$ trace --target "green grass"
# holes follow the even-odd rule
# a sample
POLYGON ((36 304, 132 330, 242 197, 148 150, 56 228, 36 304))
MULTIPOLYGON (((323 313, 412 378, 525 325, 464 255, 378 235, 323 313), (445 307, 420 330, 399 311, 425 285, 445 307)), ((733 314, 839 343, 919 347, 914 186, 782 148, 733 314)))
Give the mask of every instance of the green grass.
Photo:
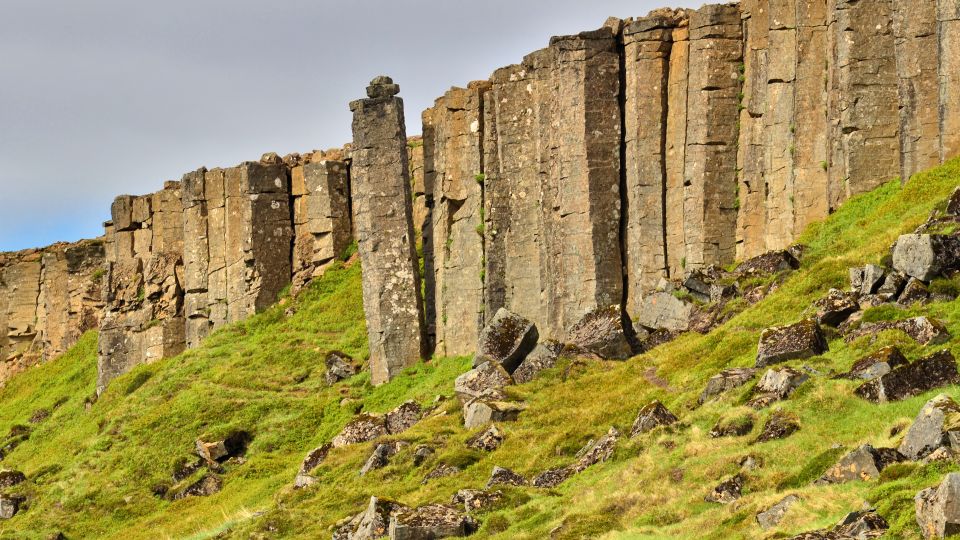
MULTIPOLYGON (((705 336, 689 334, 625 363, 565 360, 532 383, 509 389, 529 406, 517 422, 503 425, 506 442, 493 454, 468 450, 463 443, 474 434, 462 428, 452 380, 470 366, 469 358, 434 359, 375 389, 366 372, 330 388, 323 383, 323 353, 337 348, 364 360, 367 355, 358 266, 337 265, 299 297, 212 335, 201 348, 138 369, 116 380, 88 411, 84 405, 95 389, 96 337, 89 333, 67 354, 13 379, 0 393, 0 436, 42 408, 53 411, 2 464, 25 472, 31 480, 17 488, 31 497, 29 509, 0 525, 0 538, 41 538, 60 530, 70 538, 326 538, 336 522, 361 510, 371 494, 412 505, 447 501, 457 489, 483 487, 494 464, 528 475, 572 462, 581 446, 615 426, 626 434, 639 408, 657 398, 681 418, 680 424, 621 442, 610 461, 593 467, 554 489, 510 488, 499 507, 478 516, 483 524, 476 538, 519 539, 564 538, 754 538, 762 535, 752 516, 792 492, 801 496, 776 532, 783 536, 830 525, 868 500, 893 524, 892 538, 920 538, 912 519, 912 496, 956 467, 907 465, 891 468, 878 480, 826 487, 810 485, 845 450, 867 442, 879 446, 899 444, 890 428, 908 423, 935 391, 896 404, 872 405, 852 395, 857 382, 831 379, 828 374, 846 371, 858 358, 883 346, 896 343, 911 360, 932 352, 894 331, 848 343, 832 338, 828 354, 789 365, 807 365, 825 374, 802 385, 791 399, 755 414, 755 431, 744 437, 709 438, 708 432, 719 420, 735 418, 750 385, 699 407, 696 400, 708 377, 727 367, 753 365, 760 330, 799 320, 830 287, 846 288, 847 267, 881 261, 898 235, 916 228, 960 181, 960 160, 915 177, 905 188, 894 181, 848 202, 826 221, 811 226, 800 239, 808 248, 800 270, 786 277, 777 291, 705 336), (331 439, 356 411, 385 412, 408 398, 438 409, 399 438, 413 443, 386 467, 361 477, 357 472, 372 450, 369 444, 335 450, 315 471, 320 484, 301 491, 290 488, 301 460, 310 449, 331 439), (152 495, 151 488, 169 482, 173 466, 190 456, 196 437, 215 437, 239 428, 254 433, 245 464, 229 467, 220 494, 171 502, 152 495), (740 470, 739 461, 750 454, 763 466, 746 473, 745 497, 736 505, 722 506, 702 501, 709 489, 740 470), (785 440, 752 445, 759 429, 775 409, 798 417, 801 429, 785 440), (423 477, 441 463, 463 468, 459 474, 422 483, 423 477), (412 451, 419 444, 432 444, 438 451, 419 467, 414 467, 412 451), (651 372, 668 384, 652 384, 651 372)), ((870 320, 889 320, 921 313, 941 318, 954 335, 960 335, 960 302, 905 309, 882 307, 869 311, 870 320)), ((941 390, 960 399, 960 387, 941 390)))

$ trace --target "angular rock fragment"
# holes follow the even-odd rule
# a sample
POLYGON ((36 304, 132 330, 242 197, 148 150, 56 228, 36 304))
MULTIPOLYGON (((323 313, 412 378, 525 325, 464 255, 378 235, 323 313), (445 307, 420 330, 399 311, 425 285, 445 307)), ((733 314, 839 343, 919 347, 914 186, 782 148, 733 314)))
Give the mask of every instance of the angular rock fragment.
POLYGON ((568 466, 546 470, 536 476, 532 482, 535 487, 546 488, 555 487, 574 475, 579 473, 596 464, 608 460, 612 455, 620 436, 619 432, 612 426, 605 435, 596 441, 591 441, 578 452, 576 461, 568 466))
POLYGON ((899 271, 914 278, 927 282, 944 273, 960 269, 960 236, 953 235, 907 234, 899 237, 892 254, 894 268, 899 271))
POLYGON ((449 506, 438 504, 432 504, 409 510, 403 510, 395 513, 391 516, 389 526, 389 540, 421 540, 468 536, 477 530, 478 524, 470 517, 449 506))
POLYGON ((742 415, 724 421, 724 420, 719 421, 709 433, 710 437, 715 438, 733 436, 735 437, 749 434, 754 429, 754 419, 752 415, 742 415))
POLYGON ((517 369, 513 374, 513 379, 518 384, 524 384, 533 380, 542 371, 554 367, 564 348, 563 344, 555 340, 546 340, 539 343, 526 357, 517 369))
POLYGON ((722 283, 721 280, 733 280, 731 276, 714 265, 703 270, 693 270, 687 273, 682 286, 697 300, 705 303, 718 301, 737 295, 737 289, 735 285, 722 283))
POLYGON ((410 445, 404 441, 391 441, 393 442, 381 443, 376 445, 371 455, 360 470, 360 475, 362 476, 373 470, 379 469, 388 465, 390 458, 397 454, 403 448, 410 445))
POLYGON ((735 273, 743 277, 770 276, 783 271, 797 270, 801 265, 795 256, 786 250, 780 250, 778 251, 771 251, 747 260, 737 266, 735 273))
POLYGON ((631 430, 630 437, 634 437, 652 430, 657 427, 673 424, 679 419, 662 404, 658 401, 654 401, 645 406, 639 411, 631 430))
POLYGON ((332 441, 333 448, 339 448, 354 444, 367 442, 388 434, 387 427, 383 417, 369 414, 362 414, 347 424, 343 429, 332 441))
POLYGON ((482 396, 500 396, 499 390, 506 386, 513 384, 514 380, 504 367, 499 362, 484 362, 473 369, 457 377, 455 381, 454 390, 460 402, 464 404, 473 399, 482 396))
POLYGON ((325 460, 330 451, 334 447, 330 444, 325 444, 313 450, 305 457, 295 478, 294 487, 298 489, 314 484, 317 480, 309 474, 321 463, 325 460))
POLYGON ((15 486, 27 480, 23 472, 8 469, 4 469, 0 471, 0 488, 7 488, 15 486))
POLYGON ((18 495, 0 494, 0 519, 12 519, 20 510, 21 505, 27 500, 22 496, 18 495))
POLYGON ((503 495, 502 491, 490 491, 471 489, 461 489, 454 494, 450 503, 459 506, 463 506, 465 512, 469 513, 488 508, 494 505, 502 499, 503 495))
POLYGON ((827 296, 814 303, 817 310, 816 315, 816 319, 820 324, 828 326, 837 327, 860 309, 856 293, 843 292, 836 289, 831 289, 827 296))
POLYGON ((222 487, 222 481, 218 475, 208 474, 203 477, 174 495, 173 499, 177 500, 189 497, 199 497, 212 495, 220 491, 222 487))
POLYGON ((862 288, 864 276, 864 267, 853 267, 848 269, 849 280, 851 284, 851 291, 859 294, 862 288))
POLYGON ((876 292, 877 296, 884 302, 891 302, 897 300, 907 283, 908 278, 899 272, 894 271, 887 274, 883 282, 876 292))
POLYGON ((758 370, 754 368, 731 368, 722 371, 709 379, 705 388, 701 394, 698 400, 701 405, 713 397, 730 390, 744 385, 753 378, 758 370))
POLYGON ((358 371, 357 367, 353 364, 353 360, 350 356, 338 351, 331 351, 327 356, 325 360, 326 370, 325 379, 327 384, 331 385, 355 375, 358 371))
POLYGON ((419 404, 412 400, 408 400, 389 412, 384 417, 384 423, 388 434, 398 434, 405 431, 417 423, 420 419, 423 412, 419 404))
POLYGON ((481 397, 470 400, 463 408, 464 424, 467 429, 474 429, 495 422, 500 422, 515 421, 521 413, 527 408, 521 404, 511 402, 492 400, 481 397))
POLYGON ((947 349, 910 363, 901 365, 883 376, 869 381, 855 389, 855 393, 862 398, 875 403, 880 403, 899 400, 914 396, 933 389, 960 382, 955 359, 947 349))
POLYGON ((466 446, 472 449, 490 452, 496 450, 502 443, 504 439, 504 434, 496 425, 492 425, 487 429, 472 437, 466 441, 466 446))
POLYGON ((551 488, 559 485, 575 474, 571 467, 567 466, 546 470, 535 476, 531 483, 534 487, 543 488, 551 488))
POLYGON ((915 497, 915 507, 916 519, 924 538, 943 538, 960 533, 960 507, 957 503, 960 498, 960 473, 949 473, 944 478, 940 485, 922 490, 915 497))
POLYGON ((497 466, 495 466, 492 471, 491 475, 486 486, 488 490, 492 487, 498 485, 526 486, 529 482, 525 478, 509 469, 497 466))
POLYGON ((603 359, 623 360, 632 357, 633 351, 624 328, 624 316, 620 306, 615 305, 596 309, 588 313, 569 330, 568 337, 570 343, 580 351, 584 351, 603 359))
POLYGON ((670 292, 656 292, 644 296, 638 315, 638 323, 644 327, 655 330, 664 330, 672 332, 683 332, 689 329, 691 315, 693 308, 692 304, 679 299, 670 292))
POLYGON ((876 293, 883 283, 886 273, 885 269, 882 267, 877 265, 869 264, 864 267, 863 271, 863 275, 860 292, 863 295, 870 295, 876 293))
POLYGON ((414 456, 413 461, 415 466, 419 467, 421 465, 435 453, 435 450, 429 446, 425 445, 418 445, 414 452, 414 456))
POLYGON ((511 373, 518 368, 523 360, 535 347, 539 336, 536 326, 530 321, 501 307, 496 313, 488 325, 482 330, 478 341, 477 350, 473 365, 477 367, 486 362, 490 362, 502 365, 507 372, 511 373))
POLYGON ((763 331, 760 338, 756 363, 756 367, 762 367, 791 360, 807 358, 820 355, 828 351, 828 344, 819 325, 813 319, 807 319, 792 325, 769 328, 763 331))
POLYGON ((729 504, 735 501, 741 497, 744 481, 744 477, 738 474, 715 487, 704 499, 707 502, 723 504, 729 504))
POLYGON ((197 455, 209 463, 221 462, 244 453, 252 437, 248 432, 242 431, 235 431, 223 439, 211 442, 205 442, 198 439, 195 444, 197 455))
POLYGON ((917 460, 925 457, 940 448, 949 448, 955 451, 960 451, 960 406, 950 397, 944 394, 940 394, 927 402, 918 414, 906 434, 898 449, 907 458, 911 460, 917 460))
POLYGON ((761 529, 766 530, 774 528, 781 522, 792 505, 800 501, 800 497, 793 495, 788 495, 766 510, 759 512, 756 516, 756 520, 761 529))
POLYGON ((910 278, 903 291, 898 299, 898 303, 905 306, 909 306, 918 303, 926 303, 930 298, 930 292, 927 286, 921 281, 915 278, 910 278))
POLYGON ((786 438, 800 429, 799 423, 796 417, 783 411, 775 411, 766 421, 756 441, 758 443, 762 443, 786 438))
POLYGON ((821 478, 816 481, 817 484, 833 484, 859 480, 867 480, 878 478, 882 470, 891 464, 900 462, 906 459, 897 449, 883 448, 875 448, 870 445, 863 445, 844 456, 838 462, 825 472, 821 478))
POLYGON ((426 484, 430 480, 446 477, 457 475, 461 472, 460 468, 456 466, 443 463, 441 463, 427 474, 423 479, 422 484, 426 484))
POLYGON ((808 375, 793 368, 785 367, 771 369, 766 372, 753 390, 753 396, 747 405, 756 409, 761 409, 776 401, 787 399, 799 386, 809 379, 808 375))
POLYGON ((897 321, 883 321, 872 323, 865 323, 845 336, 845 341, 849 342, 864 336, 874 335, 884 331, 893 330, 900 330, 922 345, 933 345, 945 343, 952 337, 941 321, 927 317, 921 316, 897 321))
POLYGON ((896 346, 887 346, 876 351, 854 363, 850 371, 841 376, 851 379, 860 379, 871 380, 882 376, 890 372, 895 368, 908 363, 908 361, 896 346))
POLYGON ((333 540, 374 540, 382 538, 388 534, 393 516, 401 512, 409 511, 408 507, 396 502, 372 496, 366 510, 338 524, 333 535, 333 540))

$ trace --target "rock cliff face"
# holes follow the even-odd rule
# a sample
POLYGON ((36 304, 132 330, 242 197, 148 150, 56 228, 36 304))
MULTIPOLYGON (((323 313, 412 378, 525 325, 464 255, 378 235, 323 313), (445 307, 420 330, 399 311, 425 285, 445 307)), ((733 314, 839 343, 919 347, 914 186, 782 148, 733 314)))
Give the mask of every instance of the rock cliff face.
POLYGON ((549 46, 462 88, 452 88, 422 115, 422 137, 406 139, 402 106, 392 82, 378 78, 368 99, 355 102, 354 145, 335 151, 279 157, 274 154, 227 169, 198 169, 152 195, 118 197, 106 229, 102 271, 93 244, 0 256, 0 349, 5 359, 39 358, 60 353, 84 329, 101 323, 100 389, 118 373, 196 345, 214 329, 266 308, 289 283, 295 291, 322 272, 355 239, 359 240, 375 382, 382 382, 423 354, 464 355, 475 352, 480 330, 501 307, 530 319, 543 337, 563 340, 586 314, 614 305, 635 318, 662 279, 681 280, 691 271, 787 247, 809 223, 823 218, 848 198, 900 175, 902 179, 960 153, 960 0, 744 0, 738 4, 709 5, 695 11, 662 9, 632 20, 610 19, 598 30, 550 39, 549 46), (102 276, 104 310, 89 283, 102 276), (422 247, 422 273, 414 258, 416 242, 422 247))

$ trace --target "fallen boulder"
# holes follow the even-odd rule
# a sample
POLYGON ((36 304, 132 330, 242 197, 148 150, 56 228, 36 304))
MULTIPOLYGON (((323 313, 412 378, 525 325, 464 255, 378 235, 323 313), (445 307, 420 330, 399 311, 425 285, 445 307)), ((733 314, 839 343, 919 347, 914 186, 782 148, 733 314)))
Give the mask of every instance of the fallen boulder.
POLYGON ((858 480, 867 480, 878 478, 882 470, 891 464, 906 460, 905 456, 895 449, 887 448, 875 448, 870 445, 863 445, 844 456, 817 480, 815 484, 835 484, 858 480))
POLYGON ((780 272, 799 269, 800 265, 799 261, 793 254, 786 250, 774 250, 749 259, 737 266, 735 273, 742 277, 771 276, 780 272))
POLYGON ((574 463, 564 467, 550 469, 539 474, 532 482, 535 487, 550 488, 558 485, 574 475, 579 473, 596 464, 608 460, 612 455, 621 434, 612 426, 605 435, 596 441, 591 441, 578 452, 577 459, 574 463))
POLYGON ((332 440, 332 447, 338 448, 370 441, 388 434, 386 423, 382 416, 363 413, 359 415, 345 426, 341 432, 332 440))
POLYGON ((418 445, 414 451, 413 461, 414 465, 418 467, 421 465, 435 453, 435 451, 431 446, 420 444, 422 445, 418 445))
POLYGON ((387 433, 392 434, 398 434, 405 431, 417 423, 420 419, 423 412, 420 406, 416 401, 408 400, 386 414, 384 420, 387 433))
POLYGON ((770 415, 765 423, 756 441, 758 443, 762 443, 786 438, 800 429, 800 425, 798 419, 794 416, 783 411, 776 411, 770 415))
POLYGON ((390 528, 392 516, 398 513, 408 511, 408 507, 396 502, 375 497, 371 497, 366 510, 337 524, 332 540, 374 540, 379 539, 387 535, 390 528))
POLYGON ((842 378, 871 380, 882 376, 890 372, 895 368, 908 363, 908 361, 898 348, 894 346, 887 346, 872 353, 854 363, 849 372, 842 375, 842 378))
POLYGON ((514 381, 518 384, 524 384, 533 380, 544 370, 554 367, 564 348, 563 344, 555 340, 548 340, 538 343, 531 353, 527 355, 521 364, 513 374, 514 381))
POLYGON ((900 365, 881 377, 868 381, 855 389, 855 393, 862 398, 875 403, 880 403, 900 400, 917 395, 933 389, 960 382, 955 357, 947 350, 943 350, 911 363, 900 365))
POLYGON ((471 489, 461 489, 454 494, 451 502, 453 505, 462 506, 465 512, 470 513, 480 510, 489 508, 499 502, 503 497, 502 491, 490 491, 471 489))
POLYGON ((475 368, 485 362, 494 362, 502 365, 508 373, 512 373, 533 349, 537 343, 539 337, 536 326, 530 321, 501 307, 495 314, 488 325, 481 331, 473 364, 475 368))
POLYGON ((691 315, 693 310, 693 305, 678 298, 669 292, 654 292, 644 296, 638 315, 638 325, 654 330, 664 330, 670 332, 683 332, 689 329, 691 315))
POLYGON ((744 481, 744 477, 738 474, 733 477, 721 483, 712 490, 704 499, 707 502, 723 504, 729 504, 737 500, 741 497, 744 481))
POLYGON ((754 377, 757 371, 755 368, 731 368, 722 371, 710 378, 698 401, 701 405, 713 397, 732 389, 742 386, 754 377))
POLYGON ((954 235, 908 234, 900 236, 893 249, 892 256, 894 268, 903 273, 923 281, 929 281, 946 272, 960 269, 960 236, 954 235))
POLYGON ((327 354, 325 361, 326 368, 325 381, 329 386, 358 374, 358 369, 354 362, 352 357, 339 351, 332 351, 327 354))
POLYGON ((921 281, 915 278, 910 278, 899 298, 898 303, 905 306, 909 306, 918 303, 925 303, 930 300, 931 294, 927 286, 921 281))
POLYGON ((460 468, 454 465, 450 465, 445 463, 441 463, 425 476, 421 483, 425 484, 431 480, 457 475, 461 472, 460 468))
POLYGON ((392 442, 380 443, 376 445, 371 455, 362 467, 360 471, 361 476, 365 475, 370 471, 382 468, 388 465, 390 458, 410 444, 404 441, 390 441, 392 442))
POLYGON ((571 477, 575 474, 571 466, 566 466, 557 468, 549 469, 540 473, 533 479, 532 484, 534 487, 548 489, 559 485, 571 477))
POLYGON ((925 539, 942 538, 960 534, 960 507, 957 503, 960 499, 960 473, 949 473, 944 478, 940 485, 922 490, 915 497, 915 510, 916 520, 925 539))
POLYGON ((744 414, 725 420, 721 419, 717 423, 711 430, 708 435, 712 438, 716 438, 734 436, 743 436, 748 434, 754 429, 754 419, 752 415, 744 414))
POLYGON ((414 509, 402 510, 391 515, 389 526, 389 540, 430 540, 453 537, 463 537, 473 533, 477 530, 477 523, 470 517, 452 507, 440 504, 431 504, 414 509))
POLYGON ((174 495, 174 501, 188 497, 203 497, 212 495, 218 492, 222 489, 222 481, 219 476, 212 474, 207 474, 192 484, 186 487, 174 495))
POLYGON ((672 413, 659 401, 655 400, 641 409, 638 414, 632 427, 630 435, 631 438, 650 431, 658 427, 672 424, 678 421, 678 418, 672 413))
POLYGON ((299 489, 314 484, 317 480, 310 473, 321 463, 325 460, 330 451, 333 447, 332 444, 324 444, 308 453, 302 462, 301 466, 295 478, 294 488, 299 489))
POLYGON ((872 264, 864 266, 862 277, 862 282, 860 292, 863 295, 870 295, 876 293, 883 283, 886 272, 884 268, 880 266, 872 264))
POLYGON ((491 475, 486 486, 488 490, 492 487, 497 485, 528 486, 528 481, 522 476, 509 469, 497 466, 495 466, 492 471, 491 475))
POLYGON ((515 421, 521 413, 525 410, 525 406, 519 403, 486 399, 481 397, 469 401, 463 408, 464 424, 467 429, 474 429, 495 422, 502 422, 515 421))
POLYGON ((761 333, 758 349, 756 364, 758 368, 791 360, 807 358, 820 355, 828 351, 828 344, 819 325, 813 319, 807 319, 788 326, 768 328, 761 333))
POLYGON ((25 497, 18 495, 4 494, 0 494, 0 519, 12 519, 20 510, 21 506, 26 501, 25 497))
POLYGON ((195 444, 196 452, 200 457, 209 463, 222 462, 230 458, 242 455, 253 438, 247 431, 234 431, 225 438, 211 442, 206 442, 200 439, 197 440, 195 444))
POLYGON ((883 282, 876 292, 877 296, 884 302, 891 302, 896 300, 903 290, 908 281, 908 277, 899 272, 894 271, 887 273, 883 282))
POLYGON ((495 425, 491 425, 489 428, 472 437, 466 441, 466 446, 472 449, 490 452, 496 450, 502 443, 504 439, 504 433, 495 425))
POLYGON ((791 506, 801 500, 797 495, 788 495, 766 510, 757 513, 756 520, 761 529, 768 530, 777 526, 783 519, 791 506))
POLYGON ((619 304, 596 309, 588 313, 569 330, 568 337, 571 345, 578 350, 602 359, 615 360, 624 360, 630 358, 633 354, 633 349, 630 344, 624 326, 624 314, 619 304))
POLYGON ((922 345, 933 345, 945 343, 952 337, 941 321, 922 316, 896 321, 885 321, 870 323, 865 323, 845 336, 845 341, 850 342, 863 336, 874 335, 887 330, 900 330, 922 345))
POLYGON ((9 488, 17 485, 27 480, 23 472, 8 469, 4 469, 0 471, 0 488, 9 488))
POLYGON ((786 367, 769 369, 753 389, 752 396, 746 405, 759 410, 777 401, 787 399, 798 387, 809 379, 809 375, 794 368, 786 367))
POLYGON ((907 459, 916 460, 926 457, 936 450, 944 447, 960 452, 960 406, 950 397, 944 394, 940 394, 927 402, 918 414, 906 434, 898 449, 907 459))
POLYGON ((737 295, 737 287, 732 283, 734 277, 714 265, 702 270, 693 270, 687 273, 682 285, 694 298, 703 303, 718 302, 725 298, 737 295))
POLYGON ((513 384, 514 380, 502 365, 496 362, 485 362, 473 369, 457 377, 455 381, 454 390, 459 400, 464 404, 472 399, 485 395, 497 395, 497 391, 506 386, 513 384))
POLYGON ((888 523, 873 510, 864 510, 848 514, 831 529, 826 529, 804 533, 794 536, 789 540, 865 540, 882 537, 889 527, 888 523))
POLYGON ((858 296, 856 293, 844 292, 837 289, 830 289, 827 296, 817 301, 814 305, 816 309, 816 319, 820 324, 833 327, 837 327, 860 309, 859 303, 857 301, 858 296))

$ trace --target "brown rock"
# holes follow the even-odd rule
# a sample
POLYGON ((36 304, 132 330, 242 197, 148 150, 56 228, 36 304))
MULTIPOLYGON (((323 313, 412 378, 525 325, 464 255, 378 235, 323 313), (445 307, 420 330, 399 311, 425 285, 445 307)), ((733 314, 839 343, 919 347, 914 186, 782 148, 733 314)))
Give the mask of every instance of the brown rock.
POLYGON ((730 368, 722 371, 709 379, 705 388, 698 399, 699 403, 702 404, 712 398, 735 388, 742 386, 754 377, 758 370, 754 368, 730 368))
POLYGON ((537 377, 541 371, 554 367, 564 348, 563 344, 555 340, 546 340, 541 342, 530 352, 513 373, 513 379, 518 384, 523 384, 531 381, 537 377))
POLYGON ((791 360, 807 358, 823 354, 829 350, 826 340, 819 326, 815 321, 809 319, 788 326, 768 328, 761 334, 757 356, 756 367, 762 367, 791 360))
POLYGON ((650 431, 657 427, 673 424, 678 421, 677 417, 658 401, 655 401, 642 408, 639 412, 631 430, 630 438, 650 431))
POLYGON ((504 439, 504 433, 495 425, 491 425, 490 427, 467 440, 466 446, 472 449, 491 452, 497 449, 502 443, 504 439))
POLYGON ((633 350, 628 340, 624 327, 624 316, 619 306, 609 306, 596 309, 586 315, 569 330, 568 337, 571 344, 580 350, 604 359, 624 360, 632 356, 633 350))
POLYGON ((467 536, 476 531, 478 525, 473 519, 451 507, 439 504, 433 504, 410 510, 400 511, 391 516, 389 527, 389 540, 420 540, 467 536))
POLYGON ((865 323, 845 336, 845 341, 850 342, 864 336, 873 335, 890 330, 900 330, 922 345, 934 345, 944 343, 950 339, 951 335, 944 325, 938 320, 922 316, 896 321, 884 321, 872 323, 865 323))
POLYGON ((838 326, 860 309, 857 299, 858 294, 852 293, 845 293, 835 289, 831 289, 827 296, 814 303, 817 310, 816 319, 820 324, 834 327, 838 326))
POLYGON ((885 448, 875 448, 870 445, 863 445, 845 456, 836 464, 826 471, 822 477, 815 483, 820 484, 834 484, 857 480, 867 480, 878 478, 882 470, 889 465, 907 459, 895 449, 885 448))
POLYGON ((498 485, 524 486, 528 484, 528 481, 520 475, 508 469, 497 466, 495 466, 493 470, 486 486, 488 490, 492 487, 498 485))
POLYGON ((538 334, 536 326, 528 320, 505 309, 500 308, 481 333, 477 347, 477 353, 474 359, 474 367, 479 366, 485 362, 491 362, 502 365, 508 373, 513 372, 537 344, 538 334))
POLYGON ((738 474, 715 487, 704 499, 707 502, 723 504, 729 504, 739 499, 742 491, 745 478, 738 474))
POLYGON ((791 435, 800 429, 799 422, 796 417, 788 413, 781 411, 775 411, 766 421, 756 442, 762 443, 785 438, 791 435))
POLYGON ((944 350, 911 363, 901 365, 888 373, 876 379, 871 380, 858 387, 855 392, 858 396, 875 403, 880 403, 899 400, 914 396, 933 389, 956 383, 960 380, 957 370, 955 357, 948 351, 944 350))
POLYGON ((340 448, 346 446, 370 441, 388 434, 387 426, 383 417, 367 414, 361 414, 346 425, 343 429, 332 441, 333 448, 340 448))

